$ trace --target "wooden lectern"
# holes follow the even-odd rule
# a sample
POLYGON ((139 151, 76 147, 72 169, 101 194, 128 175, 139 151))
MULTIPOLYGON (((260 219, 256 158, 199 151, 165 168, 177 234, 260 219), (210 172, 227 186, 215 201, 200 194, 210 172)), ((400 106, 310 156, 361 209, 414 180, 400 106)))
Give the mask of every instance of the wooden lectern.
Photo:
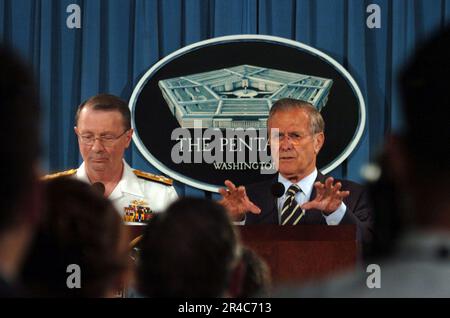
MULTIPOLYGON (((268 225, 246 225, 237 227, 244 245, 252 249, 267 262, 270 269, 273 283, 305 282, 312 279, 321 279, 339 272, 355 268, 357 259, 356 227, 352 225, 329 226, 325 225, 304 225, 290 226, 268 225)), ((144 224, 127 223, 131 238, 135 238, 142 234, 144 228, 144 224)))
POLYGON ((314 279, 322 279, 342 271, 355 268, 357 259, 356 227, 352 225, 329 226, 325 225, 304 225, 290 226, 268 225, 247 225, 238 227, 244 244, 255 251, 262 258, 266 261, 271 271, 273 283, 277 284, 281 283, 304 282, 314 279))

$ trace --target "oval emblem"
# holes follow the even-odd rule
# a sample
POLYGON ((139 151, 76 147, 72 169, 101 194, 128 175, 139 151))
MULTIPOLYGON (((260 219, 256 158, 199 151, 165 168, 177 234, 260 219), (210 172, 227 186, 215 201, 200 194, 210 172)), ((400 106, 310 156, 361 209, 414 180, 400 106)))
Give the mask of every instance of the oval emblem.
POLYGON ((221 37, 198 42, 175 51, 150 68, 139 81, 129 102, 132 115, 133 139, 139 151, 149 163, 172 178, 195 188, 216 192, 227 178, 243 185, 268 179, 267 156, 271 156, 267 144, 266 122, 271 105, 277 100, 287 97, 306 100, 319 109, 325 121, 325 143, 317 158, 317 168, 326 174, 339 166, 354 150, 364 131, 366 113, 364 100, 356 82, 343 66, 326 54, 302 43, 278 37, 258 35, 238 35, 221 37))

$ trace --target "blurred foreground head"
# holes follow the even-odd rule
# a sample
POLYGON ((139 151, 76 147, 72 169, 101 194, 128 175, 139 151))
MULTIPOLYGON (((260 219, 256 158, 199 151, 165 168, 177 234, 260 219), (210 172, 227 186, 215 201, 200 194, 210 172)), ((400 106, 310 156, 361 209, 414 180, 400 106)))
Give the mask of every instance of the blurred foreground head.
POLYGON ((39 99, 31 72, 18 57, 0 45, 0 135, 2 140, 0 174, 1 178, 0 191, 0 297, 9 297, 20 296, 21 293, 14 283, 35 228, 40 216, 40 189, 37 179, 37 170, 40 144, 39 139, 39 99))
POLYGON ((110 201, 94 190, 87 184, 71 178, 63 177, 46 182, 45 191, 46 206, 43 220, 24 266, 23 277, 23 284, 31 291, 31 296, 48 297, 101 297, 112 296, 124 282, 127 266, 128 256, 128 239, 120 217, 110 201), (81 288, 68 288, 67 283, 68 277, 74 270, 67 272, 67 267, 71 264, 76 264, 80 267, 81 288))
POLYGON ((214 202, 202 199, 184 198, 172 204, 165 213, 158 214, 147 226, 141 245, 140 257, 138 267, 138 288, 143 295, 149 297, 213 297, 238 296, 241 281, 240 250, 240 244, 232 223, 223 207, 214 202))
POLYGON ((380 179, 372 187, 375 215, 376 240, 373 249, 375 254, 385 254, 393 251, 397 240, 403 232, 413 228, 420 229, 439 229, 450 231, 450 185, 448 181, 450 176, 450 153, 449 149, 450 129, 447 112, 450 107, 449 87, 450 83, 450 27, 448 26, 430 38, 418 48, 400 73, 399 80, 404 118, 404 130, 400 133, 395 133, 388 137, 381 162, 383 173, 380 179))
POLYGON ((394 136, 386 145, 388 165, 394 180, 404 196, 403 201, 404 208, 416 212, 411 217, 411 222, 416 225, 423 226, 434 226, 440 224, 450 228, 450 184, 448 180, 450 176, 450 153, 449 149, 450 133, 450 127, 447 112, 450 107, 450 96, 449 92, 450 78, 450 25, 447 28, 432 37, 417 49, 410 61, 406 65, 400 75, 400 85, 403 111, 405 120, 405 129, 402 135, 394 136))
POLYGON ((270 270, 267 264, 257 253, 247 247, 243 248, 242 258, 245 270, 244 273, 244 277, 240 295, 239 296, 240 298, 261 297, 269 297, 271 292, 271 279, 270 270))
POLYGON ((400 76, 400 84, 403 110, 406 124, 403 139, 405 150, 410 157, 409 159, 411 171, 422 180, 432 184, 444 180, 443 184, 448 184, 445 177, 434 180, 435 176, 446 177, 450 176, 450 152, 448 147, 450 138, 450 128, 448 116, 444 115, 450 108, 450 96, 449 92, 450 78, 450 24, 446 29, 434 36, 420 47, 404 69, 400 76))
POLYGON ((40 133, 39 128, 39 97, 31 73, 18 57, 6 48, 0 46, 0 135, 2 139, 0 173, 2 180, 0 184, 0 234, 19 220, 30 220, 36 216, 31 213, 35 208, 29 198, 33 197, 36 172, 40 147, 39 138, 40 133))

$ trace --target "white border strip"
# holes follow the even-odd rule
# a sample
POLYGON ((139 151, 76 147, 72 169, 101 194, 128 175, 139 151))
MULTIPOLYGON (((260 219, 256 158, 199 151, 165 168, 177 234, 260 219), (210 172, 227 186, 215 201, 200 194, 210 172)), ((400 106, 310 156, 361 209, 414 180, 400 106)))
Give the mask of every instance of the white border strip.
POLYGON ((354 150, 362 137, 364 131, 366 119, 366 114, 365 103, 361 92, 353 77, 348 72, 345 68, 330 56, 314 48, 302 43, 292 40, 274 36, 262 35, 253 35, 245 34, 243 35, 235 35, 219 37, 197 42, 182 48, 170 54, 152 66, 141 78, 133 91, 129 104, 132 115, 132 128, 136 131, 133 135, 133 140, 138 149, 145 158, 158 170, 176 180, 192 187, 212 192, 217 192, 220 187, 205 183, 185 176, 168 168, 155 157, 150 152, 144 145, 137 133, 135 125, 135 107, 137 99, 145 85, 151 77, 151 75, 174 58, 204 46, 207 46, 224 42, 239 42, 245 40, 255 40, 280 43, 299 48, 323 59, 336 68, 348 81, 358 97, 360 109, 358 128, 351 142, 338 157, 321 171, 326 174, 338 167, 354 150))

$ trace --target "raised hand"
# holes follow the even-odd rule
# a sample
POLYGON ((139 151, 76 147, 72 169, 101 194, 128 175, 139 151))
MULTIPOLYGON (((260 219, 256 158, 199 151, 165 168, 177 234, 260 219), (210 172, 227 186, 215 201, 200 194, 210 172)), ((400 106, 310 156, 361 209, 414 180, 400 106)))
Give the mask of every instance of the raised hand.
POLYGON ((350 192, 348 191, 340 191, 342 185, 339 181, 333 186, 334 178, 330 177, 326 179, 325 184, 317 181, 314 185, 316 189, 316 194, 315 198, 311 201, 304 203, 300 208, 307 210, 312 209, 316 209, 321 211, 325 214, 330 214, 338 209, 342 202, 345 197, 349 196, 350 192))
POLYGON ((222 195, 222 199, 217 202, 225 207, 229 213, 231 217, 235 220, 242 220, 246 212, 249 212, 257 214, 261 212, 260 208, 250 201, 246 193, 245 187, 243 186, 236 187, 231 181, 227 180, 225 182, 226 189, 221 187, 218 192, 222 195))

